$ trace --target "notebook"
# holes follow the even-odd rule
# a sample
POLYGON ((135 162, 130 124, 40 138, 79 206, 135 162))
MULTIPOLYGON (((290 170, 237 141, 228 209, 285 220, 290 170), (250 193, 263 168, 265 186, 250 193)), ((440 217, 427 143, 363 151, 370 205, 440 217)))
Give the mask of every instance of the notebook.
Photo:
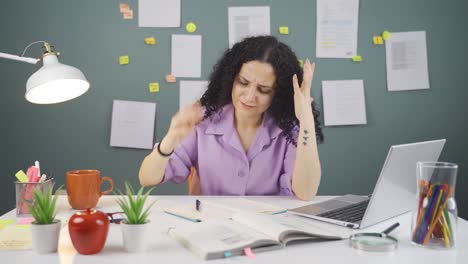
POLYGON ((404 213, 410 211, 415 203, 416 187, 416 162, 421 161, 437 161, 446 141, 445 139, 436 140, 391 146, 374 189, 372 195, 366 196, 355 195, 349 194, 319 203, 312 204, 292 209, 288 209, 290 213, 348 227, 356 229, 364 228, 375 224, 404 213))

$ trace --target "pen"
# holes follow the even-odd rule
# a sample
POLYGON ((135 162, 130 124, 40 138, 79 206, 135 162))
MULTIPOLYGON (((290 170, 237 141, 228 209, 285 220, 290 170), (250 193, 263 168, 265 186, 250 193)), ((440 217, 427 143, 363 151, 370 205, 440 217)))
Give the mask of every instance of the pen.
POLYGON ((382 232, 382 233, 387 235, 400 225, 399 222, 397 222, 395 223, 383 231, 382 232))
POLYGON ((192 218, 182 215, 173 213, 168 211, 163 211, 166 213, 180 218, 193 222, 201 222, 201 220, 199 219, 192 218))

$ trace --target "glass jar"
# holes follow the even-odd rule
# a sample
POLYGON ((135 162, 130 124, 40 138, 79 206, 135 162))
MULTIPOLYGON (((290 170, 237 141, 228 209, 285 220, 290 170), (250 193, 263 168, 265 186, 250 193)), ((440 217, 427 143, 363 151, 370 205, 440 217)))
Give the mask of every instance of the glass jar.
POLYGON ((455 198, 455 187, 458 165, 452 163, 442 162, 417 162, 417 185, 416 206, 413 212, 411 231, 411 239, 412 243, 423 247, 445 249, 449 249, 455 247, 455 241, 458 213, 455 198))

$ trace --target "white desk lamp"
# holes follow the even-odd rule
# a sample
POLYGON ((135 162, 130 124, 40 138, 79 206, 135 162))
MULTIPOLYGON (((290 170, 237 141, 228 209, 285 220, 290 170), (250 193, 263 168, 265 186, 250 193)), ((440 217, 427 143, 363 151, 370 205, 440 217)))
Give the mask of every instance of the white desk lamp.
POLYGON ((77 68, 60 63, 57 57, 60 53, 53 50, 53 46, 44 41, 37 41, 28 45, 21 56, 13 55, 0 52, 0 58, 4 58, 26 62, 33 64, 37 64, 41 59, 43 62, 43 66, 28 78, 26 85, 26 92, 25 97, 29 102, 37 104, 51 104, 63 102, 73 99, 83 94, 88 90, 90 85, 81 71, 77 68), (31 45, 36 43, 43 43, 45 51, 39 59, 24 57, 23 56, 25 52, 31 45))

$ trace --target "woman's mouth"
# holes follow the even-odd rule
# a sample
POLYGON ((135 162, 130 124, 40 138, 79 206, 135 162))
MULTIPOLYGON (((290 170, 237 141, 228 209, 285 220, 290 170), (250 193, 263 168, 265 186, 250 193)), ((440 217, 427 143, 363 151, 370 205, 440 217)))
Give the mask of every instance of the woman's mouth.
POLYGON ((241 101, 240 100, 241 105, 246 108, 249 109, 251 109, 255 107, 244 103, 241 101))

